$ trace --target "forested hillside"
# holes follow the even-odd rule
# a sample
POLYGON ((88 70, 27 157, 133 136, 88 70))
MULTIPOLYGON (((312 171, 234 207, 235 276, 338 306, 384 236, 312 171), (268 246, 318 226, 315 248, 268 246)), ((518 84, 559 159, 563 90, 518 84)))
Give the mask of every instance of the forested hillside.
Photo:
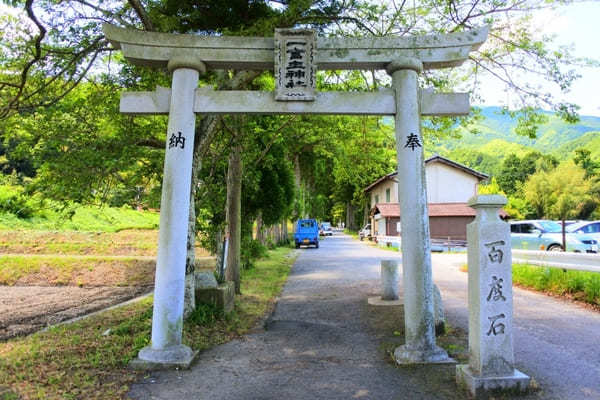
POLYGON ((502 113, 501 107, 485 107, 480 110, 481 118, 470 126, 459 128, 461 137, 437 140, 428 150, 432 153, 438 153, 491 175, 497 175, 504 159, 511 154, 521 157, 532 151, 536 151, 556 157, 560 161, 573 158, 575 150, 584 148, 590 151, 591 160, 600 160, 600 117, 586 116, 581 116, 579 122, 572 124, 565 122, 551 113, 544 112, 545 122, 537 128, 537 137, 533 139, 516 133, 517 119, 502 113))

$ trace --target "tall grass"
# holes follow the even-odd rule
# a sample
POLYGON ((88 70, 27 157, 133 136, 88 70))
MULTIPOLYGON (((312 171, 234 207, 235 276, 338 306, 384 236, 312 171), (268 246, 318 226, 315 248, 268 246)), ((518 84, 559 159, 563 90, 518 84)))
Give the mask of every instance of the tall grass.
POLYGON ((513 282, 520 285, 537 290, 559 295, 568 295, 578 300, 581 300, 594 305, 600 305, 600 273, 579 271, 565 270, 558 268, 541 267, 519 264, 514 264, 512 269, 513 273, 513 282))

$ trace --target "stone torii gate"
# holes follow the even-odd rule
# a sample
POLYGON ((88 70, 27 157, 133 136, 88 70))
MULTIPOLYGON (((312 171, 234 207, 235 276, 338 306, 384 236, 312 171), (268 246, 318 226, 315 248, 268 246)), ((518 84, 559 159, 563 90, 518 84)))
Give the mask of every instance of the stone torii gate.
POLYGON ((468 93, 437 94, 419 89, 418 76, 423 70, 459 66, 466 60, 470 51, 477 49, 487 38, 487 28, 460 33, 402 38, 317 38, 313 31, 280 29, 275 31, 275 38, 207 37, 127 30, 106 24, 102 27, 106 37, 131 62, 138 65, 167 68, 172 72, 172 89, 159 88, 154 92, 122 93, 120 111, 127 114, 169 114, 162 192, 151 345, 139 351, 138 362, 158 366, 189 366, 195 354, 181 342, 182 336, 186 250, 195 114, 316 114, 394 115, 395 121, 401 215, 405 324, 405 344, 395 350, 397 363, 426 363, 448 361, 448 355, 435 343, 429 227, 423 157, 423 142, 420 125, 421 115, 467 115, 469 111, 468 93), (392 78, 392 89, 361 93, 316 92, 316 69, 326 70, 385 69, 392 78), (244 91, 216 91, 206 88, 197 88, 199 75, 210 69, 275 70, 276 92, 244 91))

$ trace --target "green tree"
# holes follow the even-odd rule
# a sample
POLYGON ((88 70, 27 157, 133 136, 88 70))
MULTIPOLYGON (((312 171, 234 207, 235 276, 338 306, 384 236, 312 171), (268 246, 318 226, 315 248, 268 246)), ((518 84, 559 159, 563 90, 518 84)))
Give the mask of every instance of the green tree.
POLYGON ((567 161, 560 164, 553 170, 549 172, 543 171, 539 171, 529 177, 523 188, 526 200, 535 207, 538 217, 557 219, 563 221, 563 249, 565 248, 564 221, 571 218, 576 218, 581 212, 583 208, 590 198, 591 186, 591 181, 585 178, 585 170, 577 165, 572 161, 567 161))
POLYGON ((558 165, 558 161, 553 155, 545 155, 537 151, 533 151, 526 154, 521 158, 514 154, 511 154, 503 161, 501 170, 497 178, 498 184, 503 191, 510 195, 514 195, 518 194, 519 188, 527 179, 531 175, 537 171, 541 170, 546 171, 550 171, 558 165))
POLYGON ((600 170, 600 162, 592 160, 590 150, 584 148, 580 148, 575 150, 575 155, 573 161, 578 165, 585 170, 585 177, 590 178, 597 175, 600 170))
POLYGON ((455 149, 446 154, 447 158, 462 164, 491 176, 498 176, 500 173, 501 161, 498 157, 472 149, 455 149))
MULTIPOLYGON (((569 68, 576 60, 564 49, 552 51, 550 38, 539 38, 527 17, 534 10, 560 4, 541 0, 473 3, 469 1, 443 2, 436 0, 379 4, 363 1, 290 0, 285 2, 208 0, 196 2, 161 0, 104 1, 95 3, 79 0, 60 2, 52 0, 11 0, 10 5, 23 7, 22 15, 4 17, 0 55, 0 117, 21 116, 43 107, 59 106, 76 87, 87 80, 97 82, 102 71, 114 94, 122 88, 152 88, 158 82, 170 82, 166 71, 151 71, 123 63, 101 32, 99 21, 149 31, 192 33, 208 35, 247 35, 270 36, 275 27, 315 27, 321 35, 366 36, 404 36, 461 31, 485 24, 491 24, 490 40, 480 49, 472 54, 472 63, 459 70, 430 72, 423 75, 423 85, 444 90, 463 88, 480 91, 477 76, 483 72, 489 72, 519 94, 516 114, 520 121, 519 132, 530 136, 535 134, 535 125, 542 120, 534 111, 542 105, 554 108, 557 113, 570 120, 576 118, 574 105, 556 103, 553 98, 530 87, 525 72, 536 74, 555 84, 562 90, 567 90, 575 77, 569 68)), ((339 178, 340 189, 336 187, 332 172, 337 151, 336 135, 329 136, 327 130, 343 119, 321 119, 299 118, 288 131, 295 131, 300 143, 286 140, 289 157, 302 178, 297 180, 309 195, 306 202, 323 215, 334 205, 332 195, 347 199, 350 192, 356 193, 356 182, 339 178)), ((122 185, 124 176, 135 179, 130 167, 110 158, 111 152, 119 151, 118 142, 109 135, 101 138, 107 145, 94 148, 99 155, 88 153, 97 172, 104 161, 113 183, 101 178, 102 185, 122 185)), ((257 81, 271 75, 253 71, 214 71, 207 74, 205 83, 220 90, 254 88, 263 84, 257 81)), ((229 149, 226 144, 210 144, 224 140, 222 119, 217 116, 198 117, 194 154, 206 156, 208 149, 229 149)), ((142 149, 159 149, 164 140, 164 132, 137 118, 132 124, 147 125, 148 131, 132 134, 117 129, 109 131, 136 138, 140 150, 127 146, 133 164, 144 157, 142 149)), ((324 76, 326 81, 350 88, 360 79, 367 83, 361 90, 371 90, 385 85, 389 77, 373 70, 372 74, 334 72, 324 76)), ((75 178, 80 171, 81 193, 97 192, 96 181, 90 181, 83 162, 65 172, 75 178)), ((429 136, 454 129, 457 119, 431 118, 426 126, 429 136)), ((201 176, 202 162, 195 158, 191 197, 196 198, 196 190, 211 179, 201 176)), ((62 135, 67 147, 56 146, 67 160, 72 150, 86 151, 62 135)), ((137 173, 160 181, 160 170, 140 167, 137 173)), ((195 228, 193 222, 190 226, 189 241, 194 240, 195 228)), ((119 121, 116 108, 109 111, 115 121, 119 121)), ((193 254, 188 261, 188 273, 193 269, 193 254)), ((213 201, 223 201, 218 189, 213 201)), ((220 163, 212 172, 224 172, 220 163)), ((195 222, 195 208, 192 203, 190 211, 195 222)), ((229 157, 229 150, 219 155, 229 157)), ((47 166, 54 173, 60 169, 47 166)), ((219 219, 221 213, 211 213, 219 219)))
POLYGON ((521 181, 523 174, 521 161, 519 157, 515 154, 511 154, 503 161, 502 166, 500 173, 497 177, 497 181, 499 186, 502 191, 512 196, 517 190, 517 184, 521 181))
POLYGON ((482 184, 478 185, 478 194, 499 194, 507 197, 507 204, 503 208, 512 219, 523 219, 530 212, 527 208, 527 204, 524 200, 517 197, 507 196, 505 192, 503 192, 495 177, 492 177, 488 184, 482 184))

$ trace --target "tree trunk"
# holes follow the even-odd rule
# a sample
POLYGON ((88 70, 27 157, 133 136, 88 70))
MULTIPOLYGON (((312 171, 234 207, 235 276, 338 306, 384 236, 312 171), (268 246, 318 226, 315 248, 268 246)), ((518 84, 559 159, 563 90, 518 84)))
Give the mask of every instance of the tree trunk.
POLYGON ((196 229, 195 198, 199 180, 198 177, 201 166, 201 151, 206 143, 212 138, 216 130, 216 117, 210 116, 202 119, 198 125, 195 132, 194 149, 192 168, 189 215, 188 221, 187 244, 185 285, 184 298, 184 318, 187 318, 195 309, 195 251, 196 229))
POLYGON ((195 209, 195 189, 194 174, 192 174, 192 185, 189 212, 187 239, 186 269, 184 299, 184 319, 188 317, 196 308, 195 299, 195 241, 196 235, 195 222, 196 218, 195 209))
POLYGON ((276 245, 282 244, 281 243, 282 241, 280 228, 279 224, 275 223, 277 224, 273 225, 274 235, 274 241, 276 245))
MULTIPOLYGON (((199 181, 198 176, 201 164, 202 151, 213 138, 217 130, 217 125, 218 117, 213 115, 202 117, 197 125, 195 130, 194 151, 192 169, 190 201, 190 213, 188 227, 186 265, 185 291, 184 298, 184 318, 195 309, 195 239, 196 235, 195 218, 195 197, 197 188, 199 181)), ((219 85, 219 89, 239 89, 245 86, 261 73, 261 71, 238 71, 232 79, 225 78, 225 81, 219 85)), ((240 180, 239 196, 240 204, 239 211, 241 206, 241 157, 240 160, 239 178, 240 180)), ((237 264, 239 268, 239 250, 240 240, 238 240, 237 264)), ((239 269, 238 272, 238 282, 237 287, 239 287, 239 269)), ((240 229, 240 224, 238 223, 238 232, 240 229)), ((241 222, 241 215, 238 216, 241 222)))
POLYGON ((233 148, 230 154, 229 159, 227 179, 227 210, 226 214, 229 245, 227 260, 226 279, 235 282, 235 290, 237 294, 241 294, 240 281, 241 232, 241 197, 242 175, 242 162, 241 155, 242 149, 241 144, 236 143, 233 148))
POLYGON ((262 217, 262 212, 259 210, 256 220, 256 239, 261 245, 265 245, 264 229, 262 217))
POLYGON ((346 228, 355 230, 357 229, 355 225, 355 223, 354 208, 350 202, 346 202, 346 228))
POLYGON ((288 234, 287 220, 288 219, 284 218, 281 223, 282 228, 281 229, 282 233, 282 237, 283 243, 287 244, 289 239, 288 234))
POLYGON ((563 251, 567 251, 566 244, 566 229, 565 220, 566 219, 562 218, 562 249, 563 251))
POLYGON ((296 191, 298 198, 298 219, 306 218, 305 195, 302 185, 302 180, 300 164, 299 155, 295 154, 293 162, 294 166, 294 174, 296 191))
POLYGON ((216 234, 215 239, 216 243, 216 247, 215 260, 216 258, 215 266, 215 270, 219 275, 219 281, 225 278, 225 275, 221 276, 221 267, 223 264, 223 251, 224 239, 225 233, 220 230, 216 234))

